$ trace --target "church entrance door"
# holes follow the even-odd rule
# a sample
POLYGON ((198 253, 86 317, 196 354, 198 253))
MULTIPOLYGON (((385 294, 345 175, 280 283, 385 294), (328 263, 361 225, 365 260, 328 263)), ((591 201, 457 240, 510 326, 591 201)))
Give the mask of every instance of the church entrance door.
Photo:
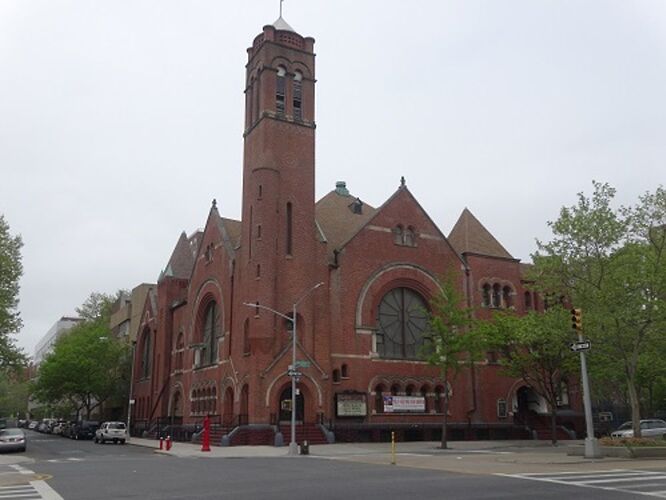
MULTIPOLYGON (((282 391, 279 402, 279 419, 281 423, 291 422, 291 412, 292 398, 291 387, 287 387, 282 391)), ((299 392, 296 397, 296 421, 302 423, 304 418, 304 401, 303 394, 299 392)))

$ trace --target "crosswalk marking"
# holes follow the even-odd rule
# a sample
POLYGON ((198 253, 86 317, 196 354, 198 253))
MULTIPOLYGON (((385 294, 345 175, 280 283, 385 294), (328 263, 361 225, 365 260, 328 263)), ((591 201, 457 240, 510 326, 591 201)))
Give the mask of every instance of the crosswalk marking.
POLYGON ((651 471, 624 469, 611 469, 609 470, 583 471, 571 471, 551 473, 495 474, 501 476, 536 481, 548 482, 576 487, 593 488, 610 491, 616 491, 638 495, 662 498, 666 498, 666 473, 658 471, 651 471))
POLYGON ((22 485, 8 486, 0 487, 0 499, 41 499, 42 497, 35 489, 32 485, 28 484, 26 485, 22 485))

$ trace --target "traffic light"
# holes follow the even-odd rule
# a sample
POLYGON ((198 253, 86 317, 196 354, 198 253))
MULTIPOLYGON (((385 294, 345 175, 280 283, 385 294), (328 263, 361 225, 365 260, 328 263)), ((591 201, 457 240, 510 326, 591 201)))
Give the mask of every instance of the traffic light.
POLYGON ((572 328, 577 331, 582 331, 582 309, 578 308, 572 308, 571 311, 572 328))

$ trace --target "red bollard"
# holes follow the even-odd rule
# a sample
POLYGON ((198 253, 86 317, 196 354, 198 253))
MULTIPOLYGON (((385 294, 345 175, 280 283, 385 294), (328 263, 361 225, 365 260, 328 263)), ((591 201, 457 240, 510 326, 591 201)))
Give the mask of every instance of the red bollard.
POLYGON ((166 451, 170 451, 172 446, 172 442, 170 436, 167 436, 166 441, 166 451))
POLYGON ((164 438, 160 437, 159 442, 159 450, 163 450, 163 439, 164 438))
POLYGON ((203 423, 204 429, 202 439, 202 447, 201 452, 211 452, 210 445, 210 421, 208 416, 205 416, 203 423))

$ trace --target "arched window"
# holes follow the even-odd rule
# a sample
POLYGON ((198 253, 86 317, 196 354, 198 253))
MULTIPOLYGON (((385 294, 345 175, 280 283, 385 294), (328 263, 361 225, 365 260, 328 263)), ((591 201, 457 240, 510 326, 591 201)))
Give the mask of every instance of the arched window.
POLYGON ((420 391, 420 395, 424 400, 424 410, 426 413, 429 409, 428 406, 428 386, 425 385, 421 387, 420 391))
POLYGON ((381 301, 378 308, 377 352, 384 357, 402 359, 419 359, 421 355, 428 323, 426 301, 416 292, 408 288, 395 288, 386 294, 381 301))
POLYGON ((260 278, 261 276, 261 265, 259 264, 257 264, 256 269, 256 278, 260 278))
POLYGON ((340 370, 338 369, 334 369, 332 373, 333 382, 335 383, 339 383, 341 379, 340 374, 340 370))
POLYGON ((443 401, 444 393, 443 395, 444 390, 442 386, 437 386, 434 391, 434 408, 437 414, 438 413, 442 413, 443 411, 443 401))
POLYGON ((415 246, 415 234, 414 229, 411 225, 404 230, 403 239, 403 244, 406 246, 415 246))
POLYGON ((289 201, 286 206, 286 251, 287 255, 292 255, 292 236, 293 238, 292 229, 293 231, 292 222, 292 205, 289 201))
POLYGON ((260 83, 259 77, 254 81, 252 90, 253 94, 253 123, 259 120, 260 100, 259 81, 260 83))
POLYGON ((341 369, 341 377, 343 378, 347 378, 349 377, 349 373, 348 366, 347 364, 342 364, 341 369))
POLYGON ((243 329, 243 354, 248 355, 250 354, 251 350, 249 334, 249 319, 246 318, 244 322, 243 329))
POLYGON ((217 303, 215 301, 211 301, 206 307, 204 315, 203 326, 203 335, 202 360, 203 364, 213 364, 217 359, 217 351, 219 324, 219 320, 217 303))
POLYGON ((414 394, 414 386, 410 384, 410 385, 407 386, 405 390, 405 395, 408 396, 413 396, 414 394))
POLYGON ((144 333, 143 340, 141 348, 141 365, 140 372, 143 379, 149 378, 150 374, 151 347, 151 338, 150 331, 146 330, 144 333))
POLYGON ((392 396, 395 396, 399 394, 400 390, 400 388, 398 384, 393 384, 391 387, 390 392, 392 396))
POLYGON ((510 309, 513 305, 512 289, 508 286, 504 286, 503 291, 503 306, 510 309))
POLYGON ((493 285, 492 290, 492 307, 497 308, 501 307, 501 298, 502 300, 501 286, 497 283, 493 285))
POLYGON ((183 332, 179 332, 176 343, 176 355, 175 366, 176 370, 183 370, 184 343, 184 337, 183 332))
POLYGON ((261 240, 262 236, 262 225, 260 224, 258 225, 257 226, 257 239, 260 240, 261 240))
POLYGON ((383 393, 385 389, 383 385, 381 384, 380 384, 375 387, 375 412, 378 413, 383 413, 384 409, 383 404, 383 393))
POLYGON ((294 75, 293 82, 293 114, 294 120, 301 121, 302 119, 302 73, 296 71, 294 75))
POLYGON ((491 288, 490 284, 487 283, 483 285, 482 290, 482 306, 485 307, 490 307, 491 305, 491 288))
POLYGON ((532 299, 531 292, 527 291, 524 294, 524 306, 526 310, 528 310, 532 308, 532 299))
POLYGON ((263 193, 263 189, 262 185, 259 185, 258 188, 258 199, 262 199, 263 193))
POLYGON ((393 232, 394 236, 394 243, 399 244, 397 245, 402 245, 403 239, 403 229, 402 225, 398 225, 394 228, 393 232))
POLYGON ((276 93, 276 112, 282 116, 285 112, 285 82, 286 70, 283 66, 278 66, 277 70, 276 93))

